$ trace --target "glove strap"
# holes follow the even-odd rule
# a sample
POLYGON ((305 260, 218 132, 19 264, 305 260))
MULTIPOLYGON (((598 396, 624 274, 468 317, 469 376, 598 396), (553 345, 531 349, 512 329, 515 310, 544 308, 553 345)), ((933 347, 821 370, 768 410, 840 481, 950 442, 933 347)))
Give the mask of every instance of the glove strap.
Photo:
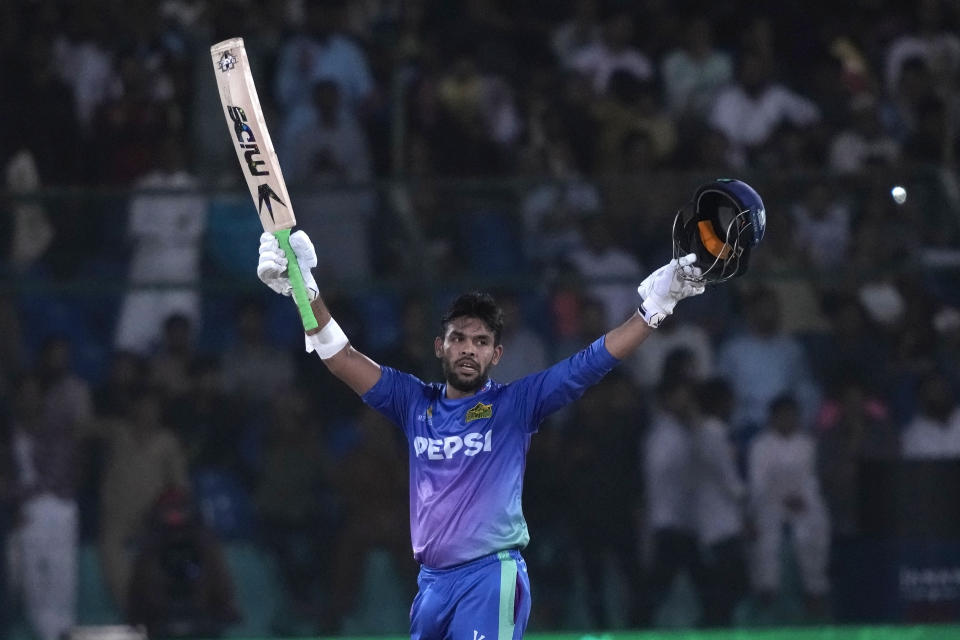
POLYGON ((638 311, 643 317, 645 321, 650 327, 655 329, 658 328, 662 321, 669 315, 661 310, 648 310, 646 307, 647 301, 643 301, 638 309, 638 311))

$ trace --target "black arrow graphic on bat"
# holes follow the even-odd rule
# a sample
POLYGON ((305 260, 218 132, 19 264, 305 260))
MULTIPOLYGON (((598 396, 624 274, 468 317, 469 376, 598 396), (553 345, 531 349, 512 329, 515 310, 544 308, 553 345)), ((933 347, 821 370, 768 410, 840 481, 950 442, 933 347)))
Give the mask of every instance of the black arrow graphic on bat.
POLYGON ((286 208, 286 205, 277 195, 267 183, 260 185, 258 189, 258 213, 262 214, 262 209, 265 204, 272 221, 275 222, 271 200, 274 200, 286 208))

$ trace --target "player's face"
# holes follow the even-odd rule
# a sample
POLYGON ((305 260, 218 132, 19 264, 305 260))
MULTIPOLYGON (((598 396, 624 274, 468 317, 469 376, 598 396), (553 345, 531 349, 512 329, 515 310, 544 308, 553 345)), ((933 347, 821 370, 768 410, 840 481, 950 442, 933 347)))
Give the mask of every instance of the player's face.
POLYGON ((488 378, 490 368, 498 363, 502 353, 502 345, 496 345, 493 331, 480 319, 466 316, 452 319, 448 324, 444 336, 435 338, 435 355, 441 360, 444 376, 448 386, 448 394, 459 397, 473 394, 484 385, 488 378))

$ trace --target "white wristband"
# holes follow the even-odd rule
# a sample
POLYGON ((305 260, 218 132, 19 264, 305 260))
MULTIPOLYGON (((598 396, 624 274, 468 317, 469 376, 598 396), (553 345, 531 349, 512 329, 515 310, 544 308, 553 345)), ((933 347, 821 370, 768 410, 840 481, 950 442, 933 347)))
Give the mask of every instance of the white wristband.
POLYGON ((315 351, 321 359, 327 359, 333 356, 339 352, 347 345, 349 341, 347 337, 335 320, 332 317, 319 333, 305 335, 305 345, 307 354, 315 351))

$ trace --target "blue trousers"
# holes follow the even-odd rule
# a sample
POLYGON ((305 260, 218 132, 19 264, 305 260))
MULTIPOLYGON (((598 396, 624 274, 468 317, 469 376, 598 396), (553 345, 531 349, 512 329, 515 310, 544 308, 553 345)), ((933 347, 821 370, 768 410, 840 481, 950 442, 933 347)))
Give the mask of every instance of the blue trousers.
POLYGON ((531 611, 530 585, 525 561, 516 549, 496 553, 447 569, 436 569, 422 566, 418 578, 418 591, 411 609, 410 640, 521 640, 531 611))

